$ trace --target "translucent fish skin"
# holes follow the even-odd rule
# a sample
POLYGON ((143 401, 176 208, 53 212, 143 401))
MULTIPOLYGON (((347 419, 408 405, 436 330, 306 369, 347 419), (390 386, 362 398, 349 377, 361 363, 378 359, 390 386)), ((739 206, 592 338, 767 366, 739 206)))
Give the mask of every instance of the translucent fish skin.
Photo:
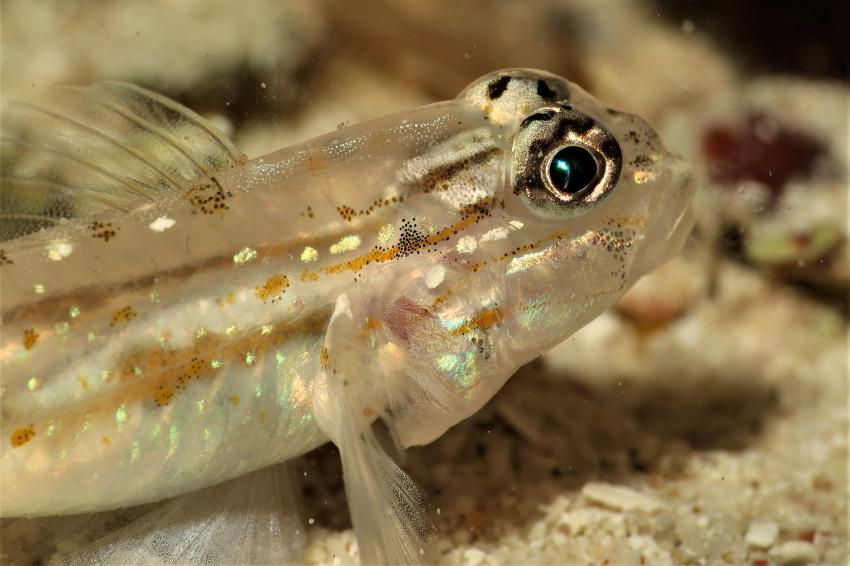
POLYGON ((204 214, 184 198, 146 206, 110 223, 120 227, 108 243, 91 235, 85 226, 58 227, 4 244, 5 252, 15 263, 4 267, 2 286, 3 327, 3 513, 7 515, 82 512, 151 501, 223 480, 298 455, 326 441, 311 419, 312 392, 327 318, 336 296, 351 285, 367 287, 365 274, 346 268, 337 275, 305 276, 344 263, 381 243, 378 222, 396 217, 398 206, 346 220, 336 207, 345 203, 366 209, 379 196, 402 195, 408 159, 447 137, 466 131, 476 117, 467 109, 439 105, 338 132, 221 173, 216 179, 229 194, 225 214, 204 214), (23 446, 11 447, 9 440, 14 431, 31 425, 37 435, 23 446), (48 253, 57 240, 71 247, 71 253, 57 262, 48 253), (37 342, 28 349, 22 339, 28 328, 38 333, 37 342), (163 218, 174 225, 164 231, 154 223, 163 218))
POLYGON ((2 305, 2 515, 11 516, 87 512, 153 501, 216 483, 299 455, 330 439, 340 446, 352 514, 364 559, 416 561, 428 528, 416 518, 414 487, 369 438, 369 423, 381 416, 404 446, 429 442, 482 406, 520 366, 567 337, 614 302, 633 282, 677 252, 690 228, 689 204, 693 189, 687 171, 640 118, 606 108, 574 84, 540 71, 512 70, 484 76, 455 99, 345 129, 249 162, 236 162, 206 178, 187 181, 171 196, 66 222, 3 242, 2 305), (553 192, 548 165, 568 145, 590 151, 598 170, 590 185, 574 194, 553 192))

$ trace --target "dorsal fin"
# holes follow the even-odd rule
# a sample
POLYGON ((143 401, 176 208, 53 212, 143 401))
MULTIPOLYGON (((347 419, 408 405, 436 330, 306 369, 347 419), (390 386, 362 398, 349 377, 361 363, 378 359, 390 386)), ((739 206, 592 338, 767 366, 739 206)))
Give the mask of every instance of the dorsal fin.
POLYGON ((118 82, 104 82, 87 87, 58 86, 37 102, 13 102, 3 114, 0 141, 0 241, 7 240, 51 226, 64 218, 86 218, 107 210, 129 210, 140 204, 169 198, 187 184, 245 161, 245 156, 219 131, 202 117, 176 102, 139 86, 118 82))

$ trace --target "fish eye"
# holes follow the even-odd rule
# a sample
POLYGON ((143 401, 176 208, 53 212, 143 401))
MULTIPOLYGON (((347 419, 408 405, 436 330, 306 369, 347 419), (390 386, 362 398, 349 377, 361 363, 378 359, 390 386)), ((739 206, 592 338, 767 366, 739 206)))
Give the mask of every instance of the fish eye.
POLYGON ((510 177, 514 194, 539 217, 558 219, 581 214, 609 195, 617 185, 622 167, 622 151, 615 137, 593 118, 567 105, 555 105, 537 111, 523 119, 513 137, 510 177))
POLYGON ((549 155, 552 156, 544 162, 547 176, 545 178, 554 190, 574 196, 580 195, 589 190, 597 179, 600 170, 597 158, 587 149, 578 145, 571 145, 557 150, 549 155))

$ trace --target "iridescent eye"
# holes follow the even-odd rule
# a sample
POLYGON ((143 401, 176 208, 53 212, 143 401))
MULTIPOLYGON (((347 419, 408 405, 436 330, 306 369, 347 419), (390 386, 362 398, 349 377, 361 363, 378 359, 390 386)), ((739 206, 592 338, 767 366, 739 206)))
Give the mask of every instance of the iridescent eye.
POLYGON ((564 104, 557 104, 539 109, 522 120, 513 138, 510 178, 514 194, 538 217, 561 219, 583 214, 613 192, 618 183, 622 166, 622 151, 614 135, 591 116, 564 104))
POLYGON ((576 195, 587 190, 596 179, 598 172, 598 163, 590 151, 580 146, 569 146, 561 149, 555 154, 549 164, 548 173, 549 179, 555 189, 561 192, 571 195, 576 195))

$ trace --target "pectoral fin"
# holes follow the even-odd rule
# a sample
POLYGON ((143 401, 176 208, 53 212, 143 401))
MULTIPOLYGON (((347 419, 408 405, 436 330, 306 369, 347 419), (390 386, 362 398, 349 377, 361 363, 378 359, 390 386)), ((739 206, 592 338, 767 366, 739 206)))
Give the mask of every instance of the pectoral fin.
POLYGON ((317 396, 316 416, 320 426, 340 450, 347 498, 363 564, 414 564, 426 561, 435 530, 424 513, 424 495, 409 476, 387 455, 376 438, 371 427, 373 413, 368 410, 370 401, 381 398, 380 388, 372 387, 369 374, 376 369, 366 367, 357 347, 358 319, 347 297, 343 296, 338 300, 327 331, 324 355, 324 370, 317 396))

